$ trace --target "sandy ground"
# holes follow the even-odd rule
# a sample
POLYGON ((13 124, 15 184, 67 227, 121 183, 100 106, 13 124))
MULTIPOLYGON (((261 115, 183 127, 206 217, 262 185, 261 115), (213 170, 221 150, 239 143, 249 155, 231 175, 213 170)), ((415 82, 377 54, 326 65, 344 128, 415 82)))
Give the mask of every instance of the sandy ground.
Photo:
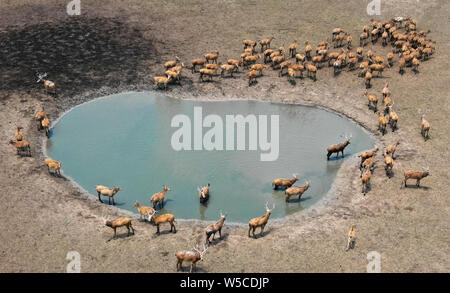
MULTIPOLYGON (((175 251, 189 249, 202 238, 206 223, 178 221, 176 234, 165 233, 155 237, 155 226, 135 220, 136 234, 128 238, 122 229, 118 239, 107 242, 113 231, 104 226, 102 216, 117 216, 123 212, 103 204, 73 187, 68 180, 48 175, 41 150, 44 134, 37 131, 33 117, 43 103, 53 119, 73 106, 102 95, 127 90, 152 89, 152 76, 163 74, 163 62, 177 55, 186 63, 210 51, 219 50, 222 62, 229 58, 237 58, 242 50, 241 40, 276 36, 272 46, 288 45, 296 38, 301 45, 307 40, 314 44, 327 38, 334 27, 343 27, 357 39, 362 26, 372 18, 365 13, 368 1, 232 1, 104 1, 82 0, 82 16, 71 17, 66 14, 64 1, 18 1, 0 2, 0 142, 0 268, 0 272, 64 272, 67 264, 66 253, 77 250, 81 256, 81 271, 86 272, 175 272, 175 251), (19 158, 9 143, 17 125, 23 126, 25 137, 32 145, 32 158, 19 158), (47 96, 35 77, 35 71, 46 71, 59 89, 56 97, 47 96)), ((380 21, 400 15, 416 17, 419 29, 431 29, 430 37, 436 41, 437 51, 429 61, 422 63, 419 74, 413 73, 409 67, 401 77, 396 65, 384 73, 382 78, 374 78, 371 92, 379 92, 388 80, 399 117, 399 130, 382 136, 377 131, 377 117, 367 109, 363 80, 347 69, 335 78, 326 66, 318 72, 318 80, 300 79, 293 85, 270 69, 250 88, 243 73, 234 78, 216 78, 214 82, 202 83, 186 69, 180 85, 171 86, 166 94, 175 97, 201 99, 255 99, 316 105, 335 110, 355 120, 376 135, 380 147, 400 141, 392 179, 385 176, 381 155, 373 176, 371 191, 362 197, 356 156, 344 163, 328 196, 320 205, 280 221, 270 221, 263 236, 257 239, 247 238, 247 226, 225 226, 223 240, 213 243, 199 267, 198 272, 366 272, 367 252, 377 251, 382 255, 382 272, 446 272, 450 270, 449 191, 449 122, 449 36, 448 17, 450 6, 449 1, 382 1, 380 21), (420 169, 428 165, 432 175, 422 181, 422 187, 400 188, 404 169, 420 169), (351 224, 357 224, 357 242, 354 250, 345 253, 346 236, 351 224), (425 142, 420 135, 420 113, 425 113, 432 126, 429 140, 425 142)), ((378 45, 367 46, 383 57, 388 50, 378 45)))

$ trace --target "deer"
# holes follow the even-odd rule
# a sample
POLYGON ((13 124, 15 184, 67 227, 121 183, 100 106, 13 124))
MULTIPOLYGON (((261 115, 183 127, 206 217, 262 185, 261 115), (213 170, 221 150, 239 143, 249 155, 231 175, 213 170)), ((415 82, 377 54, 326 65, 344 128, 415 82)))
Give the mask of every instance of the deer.
POLYGON ((54 161, 54 160, 50 158, 46 158, 44 161, 48 168, 48 172, 51 173, 51 170, 54 170, 54 174, 61 176, 60 171, 62 163, 63 162, 54 161))
POLYGON ((264 49, 269 49, 270 47, 270 45, 273 39, 276 39, 273 37, 270 38, 261 40, 259 42, 261 46, 261 51, 262 53, 264 49))
POLYGON ((388 111, 389 119, 388 121, 392 129, 392 131, 395 131, 397 129, 398 119, 399 119, 397 113, 394 111, 392 109, 393 104, 388 106, 388 111))
POLYGON ((134 205, 138 210, 140 216, 140 220, 144 219, 145 222, 145 216, 154 212, 154 209, 152 207, 142 206, 136 201, 134 204, 134 205))
POLYGON ((177 233, 176 228, 174 224, 175 220, 175 218, 173 214, 169 214, 169 213, 158 216, 156 216, 154 215, 158 212, 155 210, 154 209, 152 213, 148 213, 148 220, 149 222, 153 222, 156 226, 157 227, 157 231, 156 234, 159 235, 160 233, 160 224, 168 222, 169 223, 171 227, 170 232, 177 233))
POLYGON ((360 166, 360 170, 361 169, 364 162, 366 160, 372 157, 375 157, 379 149, 377 145, 373 150, 364 152, 361 155, 357 156, 361 158, 360 166))
POLYGON ((329 160, 331 155, 334 153, 336 153, 336 157, 338 157, 340 152, 341 154, 342 152, 342 157, 344 157, 344 150, 350 143, 351 135, 348 139, 347 135, 345 138, 345 141, 341 143, 336 145, 332 145, 327 148, 327 160, 329 160))
POLYGON ((260 71, 256 70, 250 70, 248 73, 249 78, 248 80, 248 84, 249 86, 253 84, 255 81, 256 83, 256 78, 260 75, 260 71))
POLYGON ((404 179, 402 182, 402 187, 407 187, 407 180, 411 179, 415 179, 416 181, 416 186, 419 187, 420 187, 420 180, 428 176, 430 176, 429 168, 425 168, 427 169, 424 171, 418 171, 408 170, 404 172, 404 179))
POLYGON ((215 234, 218 232, 219 232, 219 239, 221 239, 222 238, 221 231, 223 227, 227 214, 223 215, 221 211, 220 212, 220 217, 219 221, 214 224, 208 225, 205 230, 206 237, 206 241, 209 245, 211 243, 210 238, 212 234, 212 240, 214 241, 215 234))
POLYGON ((200 71, 200 79, 202 82, 205 81, 204 78, 204 76, 208 76, 210 78, 207 80, 211 81, 213 80, 213 76, 216 75, 217 69, 213 69, 201 68, 200 71))
POLYGON ((382 134, 383 136, 386 132, 386 128, 388 121, 386 117, 380 112, 379 111, 377 112, 378 118, 378 129, 382 134))
POLYGON ((372 77, 373 77, 371 72, 369 71, 368 70, 365 74, 364 79, 365 77, 365 84, 366 88, 370 88, 371 86, 371 81, 372 77))
POLYGON ((299 41, 295 40, 294 41, 289 47, 289 55, 292 59, 293 58, 295 57, 297 48, 298 42, 299 41))
POLYGON ((209 63, 211 61, 213 63, 217 63, 217 60, 219 56, 219 51, 214 52, 216 53, 209 53, 204 55, 206 56, 204 56, 207 63, 209 63))
POLYGON ((394 154, 397 148, 400 143, 398 140, 395 144, 391 145, 386 147, 386 153, 391 155, 393 159, 395 159, 394 154))
POLYGON ((375 113, 377 110, 378 99, 375 95, 369 94, 367 90, 366 90, 364 95, 367 96, 368 102, 368 108, 373 110, 375 113))
POLYGON ((41 122, 41 129, 44 129, 45 131, 45 133, 48 139, 50 136, 50 121, 48 117, 48 114, 45 114, 45 115, 41 122))
POLYGON ((44 78, 47 77, 47 73, 41 74, 38 73, 37 76, 38 78, 37 83, 43 82, 46 94, 48 94, 49 89, 51 91, 56 95, 56 90, 55 83, 49 80, 48 80, 44 78))
POLYGON ((163 87, 165 91, 167 89, 167 85, 172 78, 171 76, 155 76, 154 79, 154 87, 157 88, 161 88, 161 84, 163 87))
POLYGON ((307 75, 315 81, 316 81, 316 79, 317 67, 313 65, 312 65, 309 63, 304 63, 304 65, 307 71, 307 75))
POLYGON ((197 261, 203 261, 203 257, 206 252, 208 248, 205 244, 202 251, 201 252, 197 245, 192 251, 179 251, 175 253, 175 255, 177 259, 177 262, 176 267, 178 272, 182 267, 182 265, 184 261, 192 262, 191 263, 190 268, 190 272, 191 274, 194 267, 195 269, 197 261))
POLYGON ((290 187, 285 190, 286 199, 284 200, 289 203, 289 199, 293 196, 297 196, 298 194, 298 198, 300 201, 301 197, 306 190, 308 190, 310 183, 309 181, 306 181, 305 185, 301 187, 290 187))
POLYGON ((429 131, 431 127, 430 123, 425 119, 425 115, 422 115, 421 120, 421 134, 424 138, 426 141, 429 137, 429 131))
POLYGON ((134 236, 135 232, 135 231, 132 225, 132 219, 128 217, 121 217, 112 221, 108 220, 105 221, 105 225, 108 227, 112 228, 114 231, 114 235, 112 238, 112 239, 116 238, 116 229, 119 227, 125 226, 126 227, 128 231, 127 236, 131 235, 130 234, 130 229, 131 229, 134 236))
POLYGON ((98 196, 98 198, 101 203, 103 203, 102 199, 101 201, 101 196, 108 196, 108 204, 111 204, 111 197, 112 199, 113 205, 115 205, 114 196, 116 193, 120 191, 120 187, 115 186, 113 189, 111 189, 105 186, 99 185, 98 186, 97 184, 96 189, 98 196))
POLYGON ((210 194, 209 187, 210 189, 210 183, 207 184, 207 185, 201 188, 199 187, 197 187, 198 192, 200 201, 200 203, 206 203, 208 201, 210 194))
POLYGON ((245 39, 247 40, 244 40, 242 41, 244 45, 244 50, 248 48, 249 47, 254 48, 257 44, 257 42, 256 41, 245 39))
POLYGON ((163 191, 153 194, 150 200, 152 202, 154 210, 156 207, 158 203, 162 209, 164 205, 164 201, 167 191, 171 190, 168 186, 164 185, 163 186, 163 191))
POLYGON ((392 173, 393 165, 394 165, 394 161, 391 155, 389 154, 385 151, 383 155, 385 159, 385 168, 386 174, 389 178, 392 173))
POLYGON ((192 73, 197 72, 196 69, 197 66, 202 66, 207 62, 203 59, 193 59, 192 62, 192 73))
POLYGON ((278 178, 274 180, 273 179, 272 185, 274 190, 276 190, 280 187, 285 188, 285 189, 291 187, 298 179, 296 174, 293 174, 293 178, 291 179, 278 178))
POLYGON ((180 60, 178 56, 175 56, 175 60, 171 60, 164 63, 164 66, 166 70, 175 66, 176 66, 176 65, 180 60))
POLYGON ((250 235, 250 231, 252 231, 253 235, 253 236, 255 239, 257 238, 255 232, 255 231, 257 227, 261 227, 260 235, 262 235, 264 228, 266 225, 268 221, 272 211, 275 206, 274 203, 272 209, 269 209, 268 207, 268 203, 267 201, 265 206, 266 210, 266 214, 264 216, 256 218, 251 219, 249 223, 249 226, 248 237, 252 237, 250 235))
POLYGON ((362 179, 363 174, 367 169, 371 171, 373 171, 375 164, 375 156, 368 158, 361 164, 360 171, 361 171, 360 176, 362 179))
POLYGON ((367 192, 370 185, 371 173, 370 168, 365 168, 361 176, 362 186, 362 190, 361 192, 365 195, 367 192))
POLYGON ((21 140, 23 141, 16 141, 10 140, 9 143, 13 145, 16 148, 17 154, 18 155, 22 157, 25 156, 30 156, 31 158, 31 151, 29 142, 27 141, 21 140))

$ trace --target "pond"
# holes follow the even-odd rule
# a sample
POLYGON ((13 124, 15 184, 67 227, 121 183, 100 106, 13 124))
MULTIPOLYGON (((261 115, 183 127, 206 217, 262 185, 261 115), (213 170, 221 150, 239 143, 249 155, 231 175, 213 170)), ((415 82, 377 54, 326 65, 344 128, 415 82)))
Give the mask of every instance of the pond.
MULTIPOLYGON (((152 194, 162 191, 163 184, 170 187, 162 213, 169 212, 179 219, 218 220, 220 210, 228 214, 227 221, 247 223, 250 218, 264 215, 266 201, 275 206, 271 218, 280 218, 312 206, 320 201, 328 192, 343 160, 333 155, 330 161, 326 161, 326 150, 329 145, 342 142, 345 134, 352 134, 351 143, 345 150, 345 159, 354 154, 373 147, 373 138, 361 127, 352 121, 335 113, 314 107, 260 102, 250 100, 206 102, 168 98, 161 94, 152 92, 131 92, 100 98, 74 108, 62 116, 51 129, 51 137, 45 146, 47 156, 62 162, 62 173, 96 197, 95 185, 119 186, 121 190, 115 195, 116 207, 136 212, 135 201, 149 207, 152 194), (228 149, 226 145, 227 132, 225 128, 227 115, 240 115, 244 116, 267 117, 267 142, 275 141, 276 135, 275 130, 279 130, 279 151, 268 160, 262 160, 262 154, 270 152, 266 150, 249 150, 251 129, 245 128, 245 150, 228 149), (195 114, 200 109, 203 118, 214 113, 224 123, 223 136, 223 149, 208 150, 207 146, 195 147, 197 141, 194 131, 199 130, 195 114), (287 204, 283 190, 273 191, 271 184, 274 178, 292 178, 294 172, 298 177, 297 186, 303 186, 306 180, 310 180, 310 187, 300 199, 292 198, 287 204), (173 120, 181 115, 192 120, 192 150, 178 150, 173 144, 173 135, 182 128, 175 126, 173 120), (210 200, 204 205, 199 203, 197 187, 211 183, 210 200), (270 128, 276 124, 274 116, 279 118, 279 128, 270 128)), ((216 124, 211 124, 201 130, 203 135, 216 124)), ((237 127, 235 133, 231 135, 239 143, 237 127)))

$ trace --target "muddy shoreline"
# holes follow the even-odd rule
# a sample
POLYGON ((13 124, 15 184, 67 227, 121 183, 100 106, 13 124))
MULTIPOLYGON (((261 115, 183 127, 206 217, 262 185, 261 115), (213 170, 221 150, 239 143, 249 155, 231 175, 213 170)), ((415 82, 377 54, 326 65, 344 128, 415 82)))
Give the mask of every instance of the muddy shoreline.
MULTIPOLYGON (((83 272, 175 272, 175 251, 190 248, 203 237, 204 221, 179 221, 176 234, 170 234, 163 225, 161 236, 155 236, 156 227, 136 220, 136 236, 126 237, 126 231, 119 231, 118 239, 108 242, 113 232, 103 224, 103 218, 119 216, 123 211, 101 203, 71 184, 69 180, 49 175, 43 163, 43 133, 37 131, 33 117, 43 103, 53 120, 72 107, 95 98, 121 92, 153 90, 152 77, 163 73, 163 62, 177 55, 186 62, 220 48, 222 61, 240 55, 242 39, 278 35, 275 47, 298 38, 316 43, 326 37, 335 26, 343 26, 355 36, 371 17, 360 14, 367 4, 356 0, 345 2, 340 9, 330 9, 327 3, 306 0, 300 7, 297 1, 262 2, 255 11, 252 3, 228 2, 226 7, 204 3, 170 3, 141 1, 101 3, 85 0, 87 7, 82 17, 69 18, 60 2, 45 0, 38 4, 16 2, 0 4, 0 59, 0 137, 5 143, 11 139, 16 126, 23 126, 25 138, 31 142, 33 158, 19 158, 10 144, 0 144, 0 239, 0 272, 64 272, 67 264, 66 253, 74 250, 80 252, 83 272), (47 96, 35 79, 35 71, 47 71, 60 90, 56 97, 47 96), (205 12, 216 15, 214 26, 201 22, 205 12), (300 10, 305 13, 302 18, 284 12, 300 10), (230 16, 241 19, 240 23, 229 22, 230 16), (68 53, 61 55, 57 45, 68 53), (331 15, 336 23, 328 23, 331 15)), ((198 272, 366 272, 367 252, 378 251, 382 255, 382 272, 449 272, 450 266, 448 241, 450 199, 448 191, 450 168, 444 158, 450 156, 447 118, 450 112, 447 100, 450 56, 449 29, 445 23, 450 4, 444 1, 411 4, 385 0, 382 19, 405 14, 416 16, 420 29, 432 29, 431 37, 437 41, 438 53, 422 64, 418 75, 409 71, 401 76, 396 65, 380 78, 374 78, 371 91, 377 93, 389 82, 400 118, 398 130, 382 136, 377 131, 377 117, 368 110, 362 81, 353 71, 334 76, 326 66, 318 72, 318 81, 299 79, 294 86, 270 69, 250 88, 244 74, 203 83, 187 68, 180 85, 171 85, 166 93, 170 97, 199 100, 206 97, 210 100, 256 99, 260 101, 309 105, 331 110, 357 122, 373 135, 380 147, 401 141, 392 179, 384 175, 383 158, 379 156, 369 193, 362 197, 356 156, 349 157, 341 167, 328 195, 317 205, 286 218, 269 222, 263 236, 256 239, 248 238, 246 225, 225 225, 222 240, 214 242, 202 264, 198 266, 198 272), (430 165, 432 175, 422 182, 423 187, 400 188, 403 170, 418 168, 430 165), (425 112, 432 125, 431 139, 425 143, 420 136, 418 111, 425 112), (345 253, 346 235, 351 224, 357 224, 357 241, 355 250, 345 253)), ((384 55, 389 49, 377 45, 370 47, 384 55)))

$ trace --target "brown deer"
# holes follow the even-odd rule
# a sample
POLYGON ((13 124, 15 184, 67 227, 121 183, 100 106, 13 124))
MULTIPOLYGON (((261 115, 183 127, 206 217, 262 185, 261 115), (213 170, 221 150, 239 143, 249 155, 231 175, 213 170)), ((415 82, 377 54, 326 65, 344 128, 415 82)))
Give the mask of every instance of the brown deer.
POLYGON ((128 217, 121 217, 115 220, 111 221, 108 221, 110 220, 105 221, 105 225, 113 229, 114 230, 114 234, 113 238, 117 237, 116 236, 116 229, 119 227, 125 226, 126 227, 128 231, 127 236, 131 235, 130 234, 130 227, 134 235, 135 231, 133 227, 132 226, 132 219, 128 217))
POLYGON ((407 180, 411 179, 415 179, 416 181, 416 186, 419 187, 420 187, 420 180, 428 176, 430 176, 429 170, 427 167, 426 171, 416 171, 408 170, 404 172, 404 179, 402 182, 402 187, 407 187, 407 180))
POLYGON ((272 185, 274 190, 278 189, 280 187, 284 188, 288 188, 292 186, 298 179, 296 174, 293 174, 293 179, 290 179, 278 178, 274 180, 273 179, 272 185))
POLYGON ((206 203, 208 201, 210 194, 210 189, 209 191, 210 185, 210 183, 207 184, 207 185, 201 188, 199 187, 197 187, 198 193, 199 195, 200 203, 206 203))
POLYGON ((344 149, 350 144, 351 134, 349 139, 346 135, 344 142, 336 145, 332 145, 327 148, 327 160, 329 160, 331 155, 334 153, 336 153, 336 157, 338 157, 340 152, 341 154, 342 152, 342 157, 344 157, 344 149))
POLYGON ((298 196, 299 201, 301 198, 301 197, 306 190, 308 190, 310 183, 308 180, 305 185, 301 187, 291 187, 286 189, 285 191, 286 197, 285 201, 288 202, 290 198, 290 197, 299 195, 298 196))
POLYGON ((373 150, 364 152, 361 155, 357 156, 361 158, 360 169, 361 169, 364 162, 366 160, 372 157, 375 157, 378 150, 379 150, 378 146, 376 146, 373 150))
POLYGON ((152 202, 153 206, 155 209, 158 203, 162 209, 164 205, 164 201, 167 191, 171 190, 168 186, 164 185, 163 186, 163 191, 153 194, 150 201, 152 202))
POLYGON ((212 234, 212 240, 214 240, 215 235, 218 231, 219 233, 219 239, 223 238, 222 237, 221 232, 223 226, 226 219, 226 215, 223 215, 221 211, 220 212, 220 220, 214 224, 209 225, 205 230, 206 236, 206 241, 207 243, 211 243, 210 238, 212 234))
POLYGON ((250 235, 250 231, 252 231, 254 239, 255 238, 256 239, 255 231, 257 227, 261 227, 261 230, 260 235, 262 235, 264 228, 266 225, 268 221, 271 214, 271 212, 275 206, 274 204, 272 209, 270 209, 268 208, 268 204, 266 201, 266 207, 265 205, 266 210, 266 214, 264 216, 256 218, 254 218, 250 220, 249 225, 248 237, 252 237, 250 235))
POLYGON ((367 192, 370 185, 371 173, 370 168, 366 168, 362 174, 361 178, 362 184, 362 193, 365 195, 367 192))
POLYGON ((177 263, 176 265, 177 271, 182 268, 182 263, 185 261, 191 262, 190 269, 190 273, 192 273, 193 268, 196 267, 196 263, 199 261, 203 261, 203 257, 206 252, 208 248, 205 244, 202 251, 199 250, 198 246, 197 246, 191 251, 178 251, 175 255, 177 258, 177 263))
POLYGON ((111 204, 111 197, 112 199, 113 205, 115 205, 114 196, 119 190, 120 192, 120 188, 116 186, 112 189, 111 189, 105 186, 99 185, 95 187, 98 194, 98 198, 101 203, 103 203, 103 201, 101 199, 101 195, 106 196, 108 196, 108 203, 111 204))
POLYGON ((175 224, 174 226, 175 219, 174 215, 170 214, 165 214, 158 216, 154 216, 157 211, 155 210, 154 209, 153 213, 148 213, 148 219, 149 221, 154 223, 157 227, 157 231, 156 234, 159 235, 160 233, 160 224, 168 222, 168 224, 169 222, 171 227, 170 232, 176 233, 177 232, 176 229, 175 224))

